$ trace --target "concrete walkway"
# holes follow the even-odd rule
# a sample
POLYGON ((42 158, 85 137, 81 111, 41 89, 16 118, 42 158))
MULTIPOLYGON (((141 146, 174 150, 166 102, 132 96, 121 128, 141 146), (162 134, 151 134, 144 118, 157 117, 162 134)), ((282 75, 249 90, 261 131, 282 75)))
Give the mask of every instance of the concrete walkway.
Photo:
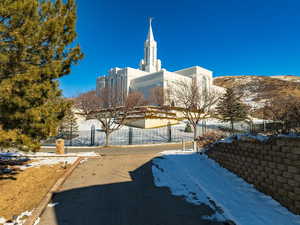
POLYGON ((47 207, 41 218, 40 224, 43 225, 153 225, 220 225, 225 223, 211 221, 200 218, 203 216, 210 216, 214 211, 208 206, 203 204, 199 206, 188 203, 183 198, 174 196, 170 192, 168 188, 158 188, 154 186, 151 167, 152 165, 151 160, 156 156, 155 151, 159 152, 159 148, 150 152, 141 151, 132 153, 133 149, 122 149, 128 154, 115 154, 107 152, 101 159, 91 159, 79 165, 65 183, 60 192, 54 196, 53 202, 60 203, 54 207, 47 207))

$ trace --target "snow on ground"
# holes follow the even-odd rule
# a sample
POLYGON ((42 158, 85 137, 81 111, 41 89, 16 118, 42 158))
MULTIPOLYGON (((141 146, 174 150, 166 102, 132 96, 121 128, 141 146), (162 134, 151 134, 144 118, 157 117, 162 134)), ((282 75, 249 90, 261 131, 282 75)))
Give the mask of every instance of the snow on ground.
POLYGON ((59 154, 48 152, 38 152, 34 153, 18 152, 0 152, 0 156, 1 158, 20 157, 59 157, 90 157, 99 156, 99 154, 95 152, 81 152, 73 153, 59 154))
POLYGON ((50 203, 46 206, 50 207, 54 207, 60 203, 56 202, 53 202, 55 203, 50 203))
POLYGON ((261 134, 256 134, 256 135, 248 133, 246 134, 239 134, 227 137, 216 142, 217 143, 231 143, 235 140, 244 140, 253 139, 257 140, 261 142, 265 142, 265 141, 269 140, 270 136, 265 135, 261 134))
POLYGON ((213 220, 222 220, 229 219, 235 221, 237 225, 300 225, 300 216, 294 215, 270 197, 258 191, 252 186, 234 174, 223 168, 206 156, 197 154, 192 152, 170 151, 166 151, 162 153, 162 157, 154 159, 152 169, 155 185, 159 187, 170 187, 172 194, 185 197, 187 201, 196 204, 204 203, 212 206, 209 200, 213 200, 217 205, 222 208, 224 212, 220 211, 210 217, 213 220))
MULTIPOLYGON (((25 224, 26 219, 29 215, 30 217, 32 213, 32 211, 26 211, 22 213, 18 216, 17 217, 14 221, 10 222, 5 222, 8 220, 4 219, 6 218, 0 217, 0 224, 7 225, 21 225, 25 224)), ((33 224, 35 225, 38 223, 33 224)))
POLYGON ((66 165, 69 164, 73 164, 76 160, 78 158, 74 157, 53 157, 51 158, 35 158, 31 163, 24 165, 18 167, 22 170, 24 170, 30 168, 43 166, 46 165, 53 165, 57 164, 62 163, 66 165))
MULTIPOLYGON (((18 167, 23 170, 34 167, 39 167, 45 165, 53 165, 61 163, 66 164, 73 164, 79 156, 80 157, 98 156, 100 155, 94 152, 80 152, 76 153, 60 154, 51 153, 39 152, 31 154, 19 152, 12 153, 10 152, 2 152, 4 153, 0 153, 0 157, 4 159, 8 159, 14 156, 15 157, 27 157, 33 161, 28 164, 24 165, 18 167)), ((87 160, 82 160, 81 164, 82 163, 87 160)))
MULTIPOLYGON (((95 156, 99 156, 99 154, 95 152, 84 152, 70 153, 62 154, 58 154, 47 152, 37 152, 33 154, 24 154, 24 155, 29 157, 36 156, 46 157, 49 156, 53 157, 58 156, 67 156, 72 157, 70 156, 75 157, 73 156, 80 157, 84 157, 95 156)), ((1 152, 0 155, 1 157, 1 152)))

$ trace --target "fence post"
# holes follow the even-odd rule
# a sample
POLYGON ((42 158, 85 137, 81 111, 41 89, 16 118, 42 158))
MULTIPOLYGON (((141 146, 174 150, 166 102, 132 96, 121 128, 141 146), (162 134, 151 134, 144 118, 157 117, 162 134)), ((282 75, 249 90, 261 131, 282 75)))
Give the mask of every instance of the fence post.
POLYGON ((65 154, 65 152, 64 139, 57 139, 56 142, 56 154, 65 154))
POLYGON ((132 143, 133 131, 132 127, 129 127, 128 140, 128 144, 131 145, 132 145, 132 143))
POLYGON ((172 142, 172 136, 171 125, 169 121, 168 126, 168 142, 172 142))
POLYGON ((185 151, 185 143, 183 139, 182 140, 182 151, 185 151))
POLYGON ((95 125, 92 125, 91 128, 91 146, 95 145, 95 125))

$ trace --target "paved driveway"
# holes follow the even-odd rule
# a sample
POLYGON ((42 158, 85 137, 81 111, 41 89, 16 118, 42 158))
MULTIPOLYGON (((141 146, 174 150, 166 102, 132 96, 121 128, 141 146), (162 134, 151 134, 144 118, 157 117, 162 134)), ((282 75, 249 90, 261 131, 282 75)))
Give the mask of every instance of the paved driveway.
POLYGON ((60 192, 54 196, 53 202, 60 203, 54 207, 47 207, 41 218, 40 224, 45 225, 156 225, 220 225, 225 223, 211 221, 200 218, 203 216, 210 216, 214 211, 208 206, 203 204, 199 206, 187 202, 180 197, 173 196, 167 187, 159 188, 155 187, 152 176, 151 163, 152 158, 157 156, 155 152, 145 152, 142 154, 107 154, 100 159, 91 159, 79 165, 65 183, 60 192))

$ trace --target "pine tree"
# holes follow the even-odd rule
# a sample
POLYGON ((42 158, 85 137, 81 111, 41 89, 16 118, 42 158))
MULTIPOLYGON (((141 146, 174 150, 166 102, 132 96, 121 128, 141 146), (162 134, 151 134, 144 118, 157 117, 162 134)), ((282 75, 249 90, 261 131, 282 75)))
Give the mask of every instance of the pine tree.
POLYGON ((60 0, 24 0, 20 1, 12 0, 0 0, 0 124, 1 128, 0 137, 0 145, 7 147, 16 147, 26 150, 38 150, 41 139, 45 139, 50 135, 55 135, 61 119, 63 118, 70 104, 62 98, 57 79, 70 73, 71 66, 77 63, 83 56, 79 46, 72 47, 70 46, 76 38, 75 26, 76 20, 76 6, 74 0, 67 0, 65 4, 60 0), (15 134, 9 143, 5 141, 8 134, 15 134))
POLYGON ((190 132, 192 132, 192 128, 190 124, 188 123, 187 122, 184 132, 192 133, 190 132))
POLYGON ((66 139, 70 141, 70 145, 72 145, 72 139, 77 136, 78 130, 77 118, 76 117, 72 109, 69 109, 63 119, 59 129, 60 137, 64 139, 66 139))
POLYGON ((233 133, 234 129, 234 123, 239 121, 243 121, 248 118, 247 117, 247 107, 240 101, 240 97, 236 95, 233 89, 229 87, 223 97, 221 97, 216 109, 217 113, 222 117, 220 119, 225 122, 230 122, 231 126, 231 130, 233 133))

